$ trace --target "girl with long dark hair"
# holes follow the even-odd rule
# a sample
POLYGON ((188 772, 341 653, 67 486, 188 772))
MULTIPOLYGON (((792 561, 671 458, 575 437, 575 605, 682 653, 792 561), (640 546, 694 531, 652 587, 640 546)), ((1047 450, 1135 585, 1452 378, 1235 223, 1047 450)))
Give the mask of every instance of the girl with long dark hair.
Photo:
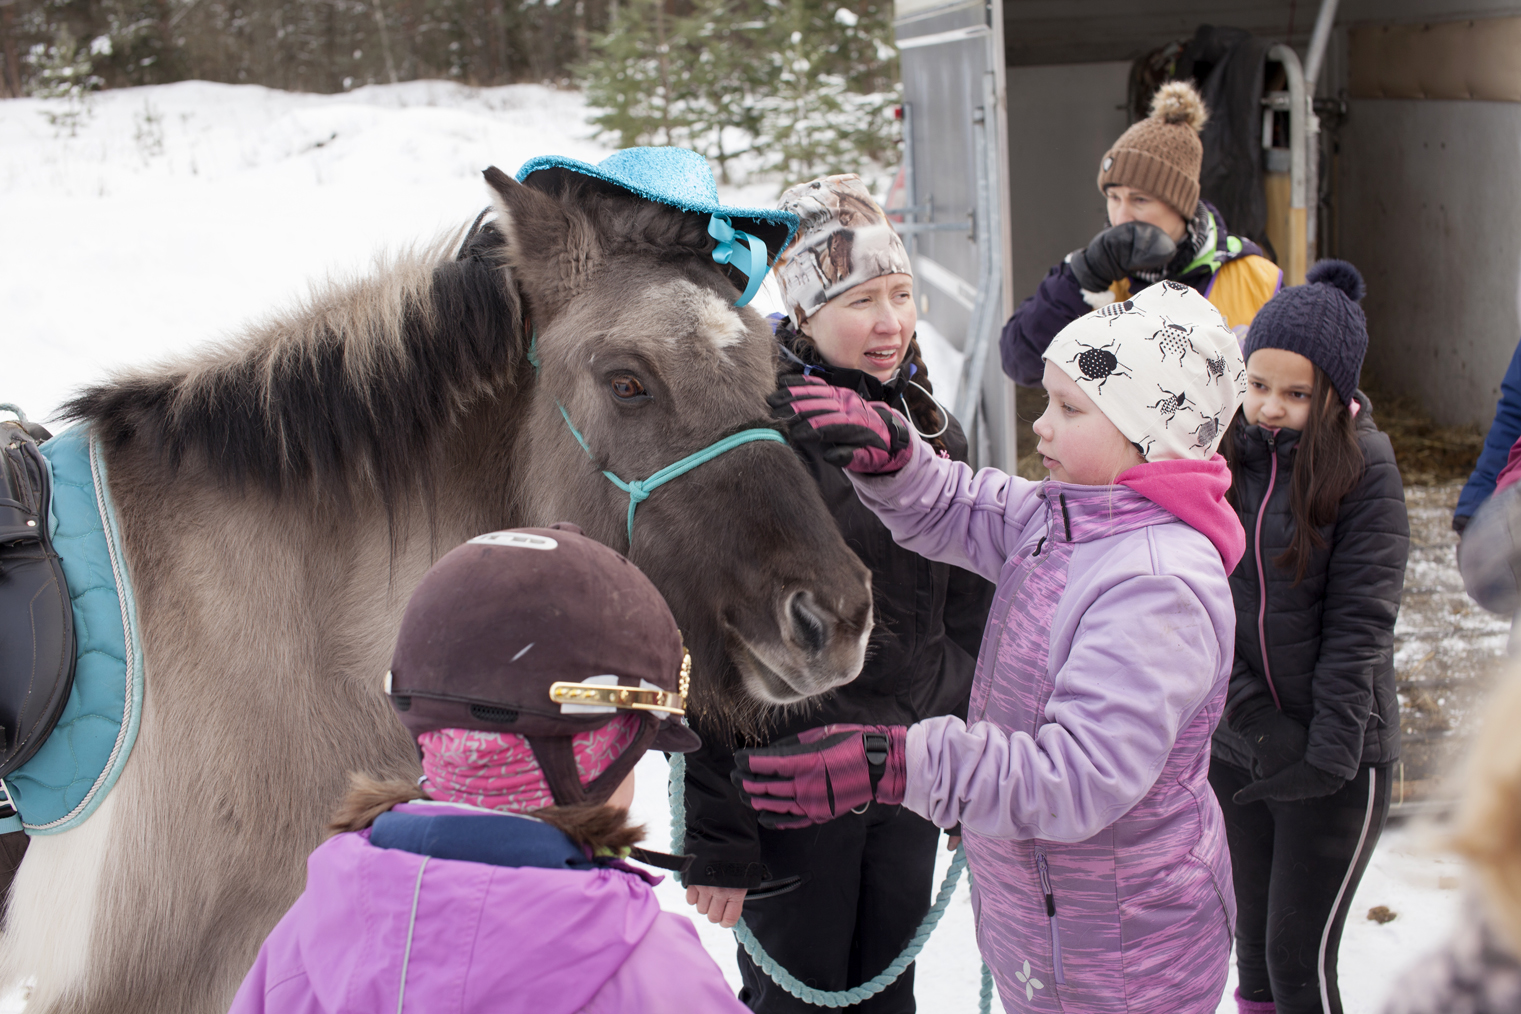
POLYGON ((1336 954, 1349 905, 1381 832, 1390 802, 1388 774, 1399 753, 1399 717, 1392 658, 1393 631, 1403 583, 1409 532, 1402 487, 1389 438, 1378 430, 1357 381, 1368 342, 1361 275, 1345 261, 1322 261, 1307 272, 1307 284, 1282 291, 1259 312, 1245 340, 1247 394, 1222 447, 1233 473, 1230 497, 1248 536, 1248 551, 1230 578, 1237 612, 1236 656, 1225 713, 1213 741, 1210 780, 1225 816, 1237 904, 1238 1009, 1244 1014, 1341 1013, 1336 954))

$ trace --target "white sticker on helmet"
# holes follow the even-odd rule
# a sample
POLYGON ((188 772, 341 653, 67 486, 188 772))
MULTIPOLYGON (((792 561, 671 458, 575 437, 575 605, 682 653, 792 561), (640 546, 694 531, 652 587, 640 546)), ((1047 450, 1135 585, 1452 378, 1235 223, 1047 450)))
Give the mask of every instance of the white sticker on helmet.
MULTIPOLYGON (((595 714, 616 713, 618 708, 610 706, 561 703, 560 708, 562 714, 595 714)), ((599 675, 583 679, 583 683, 596 685, 615 686, 619 685, 619 677, 615 675, 599 675)))
POLYGON ((469 543, 541 550, 552 550, 558 548, 558 543, 555 539, 545 536, 514 531, 499 531, 481 535, 468 540, 469 543))

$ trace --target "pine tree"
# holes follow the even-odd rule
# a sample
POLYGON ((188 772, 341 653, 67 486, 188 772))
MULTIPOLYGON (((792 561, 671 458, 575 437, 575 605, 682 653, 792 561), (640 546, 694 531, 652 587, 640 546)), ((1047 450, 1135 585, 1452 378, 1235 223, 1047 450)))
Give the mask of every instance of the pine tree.
POLYGON ((886 113, 898 100, 896 53, 885 41, 891 33, 887 6, 869 6, 860 14, 831 0, 693 0, 684 11, 675 0, 627 0, 596 47, 594 58, 580 69, 589 104, 600 110, 592 122, 623 145, 674 144, 694 148, 715 162, 725 183, 735 159, 754 172, 788 184, 829 172, 858 172, 873 178, 896 159, 896 124, 886 113))

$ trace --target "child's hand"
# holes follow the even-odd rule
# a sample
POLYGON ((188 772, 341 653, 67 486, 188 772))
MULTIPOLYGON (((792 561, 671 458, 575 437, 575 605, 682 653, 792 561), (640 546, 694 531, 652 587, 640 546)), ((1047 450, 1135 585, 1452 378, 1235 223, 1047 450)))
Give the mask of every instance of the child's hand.
POLYGON ((737 751, 732 781, 741 789, 745 802, 757 811, 761 826, 790 829, 822 823, 873 800, 894 806, 902 802, 906 780, 906 727, 831 724, 781 739, 769 747, 737 751))
POLYGON ((716 923, 725 928, 733 928, 741 916, 743 902, 747 893, 746 889, 696 885, 687 888, 686 901, 696 908, 698 913, 707 916, 710 922, 716 923))
POLYGON ((822 444, 822 456, 830 463, 862 474, 880 474, 898 471, 908 463, 912 454, 912 439, 907 423, 886 404, 866 401, 853 391, 835 387, 818 378, 799 375, 782 377, 782 387, 767 398, 775 416, 786 422, 794 441, 816 441, 822 444))

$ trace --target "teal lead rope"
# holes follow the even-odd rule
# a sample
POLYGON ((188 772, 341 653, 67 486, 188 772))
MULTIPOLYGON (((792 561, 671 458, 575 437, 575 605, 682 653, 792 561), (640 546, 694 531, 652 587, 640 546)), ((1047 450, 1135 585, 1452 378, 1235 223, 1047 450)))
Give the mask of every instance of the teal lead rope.
MULTIPOLYGON (((807 1003, 820 1007, 837 1008, 853 1006, 881 992, 897 980, 916 958, 941 919, 966 867, 964 852, 958 848, 935 900, 903 952, 879 974, 861 985, 843 991, 825 991, 808 986, 779 965, 764 949, 741 917, 735 928, 736 938, 757 966, 788 993, 807 1003)), ((686 832, 684 799, 685 757, 681 754, 671 754, 668 793, 672 825, 671 852, 676 855, 684 853, 686 832)), ((983 962, 979 998, 979 1014, 990 1014, 993 990, 992 978, 988 966, 983 962)))

